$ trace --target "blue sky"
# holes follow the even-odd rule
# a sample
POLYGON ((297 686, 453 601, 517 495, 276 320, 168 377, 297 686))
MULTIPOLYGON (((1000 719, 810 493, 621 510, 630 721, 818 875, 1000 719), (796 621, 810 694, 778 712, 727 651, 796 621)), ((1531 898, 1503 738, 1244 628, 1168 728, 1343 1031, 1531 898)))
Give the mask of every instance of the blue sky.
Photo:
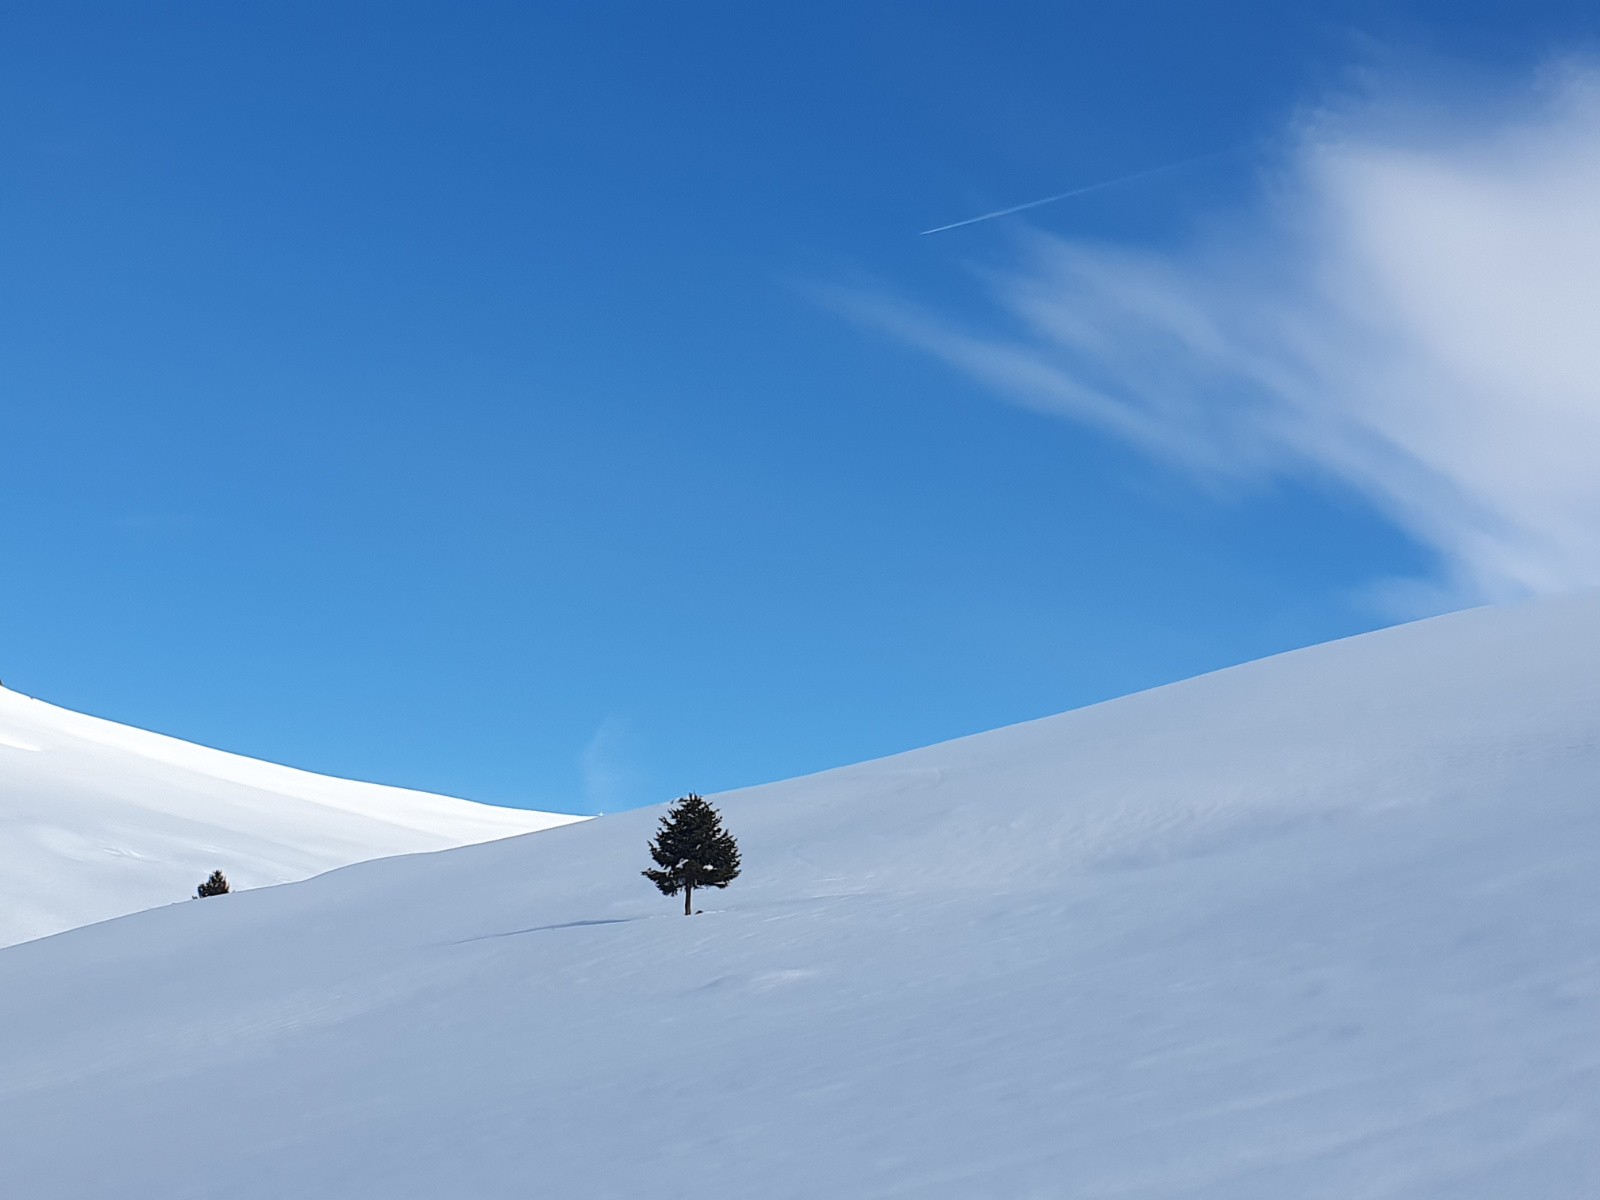
MULTIPOLYGON (((1528 464, 1588 432, 1587 361, 1541 384, 1550 412, 1527 421, 1519 366, 1553 359, 1531 336, 1491 362, 1453 355, 1502 314, 1450 308, 1476 281, 1443 275, 1396 213, 1492 236, 1543 204, 1555 229, 1593 180, 1564 171, 1597 144, 1583 69, 1600 21, 1579 3, 1483 4, 109 4, 9 3, 0 14, 0 419, 0 679, 67 706, 292 765, 505 803, 594 812, 785 777, 1028 719, 1431 610, 1596 582, 1585 463, 1553 476, 1528 464), (920 229, 1204 154, 1215 158, 1006 218, 922 238, 920 229), (1379 322, 1347 296, 1380 277, 1400 316, 1379 322), (1437 403, 1367 410, 1393 389, 1437 403), (1463 416, 1454 381, 1485 382, 1463 416)), ((1522 282, 1588 318, 1586 272, 1522 282)), ((1568 248, 1506 243, 1515 264, 1588 261, 1568 248)))

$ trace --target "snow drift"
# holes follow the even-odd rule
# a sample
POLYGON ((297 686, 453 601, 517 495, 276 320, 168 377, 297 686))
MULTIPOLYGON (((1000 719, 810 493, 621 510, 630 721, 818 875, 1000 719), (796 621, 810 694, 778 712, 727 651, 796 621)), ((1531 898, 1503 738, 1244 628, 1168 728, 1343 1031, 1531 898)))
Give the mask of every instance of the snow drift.
POLYGON ((0 1171, 5 1195, 136 1200, 509 1197, 1096 1197, 1248 1200, 1595 1195, 1600 1182, 1600 598, 1589 595, 1509 609, 1476 611, 1299 652, 1046 720, 717 800, 746 861, 743 878, 687 920, 640 877, 653 810, 433 855, 380 859, 296 884, 159 909, 0 951, 0 1171))
POLYGON ((287 882, 368 858, 451 847, 537 830, 578 819, 570 816, 493 807, 404 789, 331 778, 233 755, 65 710, 0 688, 0 946, 186 898, 211 871, 221 868, 237 888, 287 882))

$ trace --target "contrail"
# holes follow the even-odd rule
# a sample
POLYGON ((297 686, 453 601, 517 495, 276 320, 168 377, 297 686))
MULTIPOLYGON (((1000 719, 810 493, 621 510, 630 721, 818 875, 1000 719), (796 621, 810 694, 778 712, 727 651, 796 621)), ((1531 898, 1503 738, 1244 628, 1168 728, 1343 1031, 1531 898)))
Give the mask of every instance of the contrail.
POLYGON ((1175 170, 1201 162, 1220 157, 1229 151, 1214 152, 1080 187, 1067 191, 948 224, 920 231, 919 236, 925 236, 990 220, 1078 196, 1121 185, 1175 170))

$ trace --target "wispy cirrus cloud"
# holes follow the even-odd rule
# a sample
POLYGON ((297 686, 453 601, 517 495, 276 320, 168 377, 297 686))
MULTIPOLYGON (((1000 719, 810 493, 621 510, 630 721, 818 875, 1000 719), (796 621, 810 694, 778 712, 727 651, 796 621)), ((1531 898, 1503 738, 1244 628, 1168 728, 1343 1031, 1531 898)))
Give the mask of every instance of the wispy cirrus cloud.
POLYGON ((886 295, 853 292, 845 302, 854 315, 952 365, 1021 405, 1104 429, 1199 476, 1249 478, 1316 473, 1352 490, 1438 555, 1434 608, 1600 584, 1600 74, 1568 63, 1516 95, 1476 96, 1471 105, 1368 97, 1323 107, 1297 121, 1286 154, 1251 210, 1178 253, 1165 253, 1021 232, 1006 263, 977 273, 995 318, 977 329, 886 295))

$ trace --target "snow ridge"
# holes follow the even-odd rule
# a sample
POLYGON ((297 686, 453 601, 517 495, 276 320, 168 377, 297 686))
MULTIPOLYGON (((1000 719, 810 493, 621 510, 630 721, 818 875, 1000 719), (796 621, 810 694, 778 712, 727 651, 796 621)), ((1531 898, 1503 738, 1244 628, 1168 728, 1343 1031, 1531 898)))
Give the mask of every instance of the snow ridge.
POLYGON ((9 690, 0 693, 0 946, 185 898, 212 869, 223 869, 237 888, 287 882, 368 858, 445 848, 552 827, 578 819, 558 814, 499 808, 399 788, 342 780, 242 757, 52 706, 9 690))

